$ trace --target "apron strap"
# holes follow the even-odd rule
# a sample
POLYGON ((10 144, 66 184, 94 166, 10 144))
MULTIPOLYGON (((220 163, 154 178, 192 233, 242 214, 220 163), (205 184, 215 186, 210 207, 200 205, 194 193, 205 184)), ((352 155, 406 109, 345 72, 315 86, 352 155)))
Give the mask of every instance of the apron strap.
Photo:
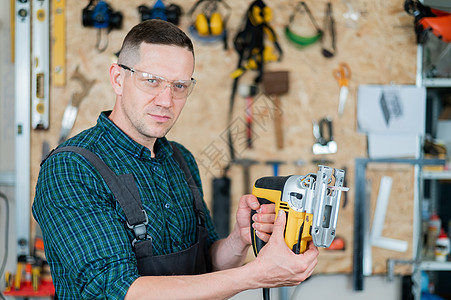
POLYGON ((194 209, 198 219, 198 225, 205 227, 205 217, 203 207, 203 203, 201 195, 187 164, 185 159, 179 148, 172 141, 170 143, 173 149, 174 155, 173 155, 175 159, 178 163, 180 167, 183 171, 194 198, 194 209))
POLYGON ((51 155, 62 152, 74 152, 84 157, 96 168, 103 178, 119 203, 125 214, 127 221, 127 226, 134 231, 135 236, 135 240, 133 243, 137 240, 142 240, 150 238, 147 234, 146 227, 148 223, 148 218, 146 213, 143 209, 139 193, 132 174, 123 174, 117 175, 94 153, 84 148, 75 146, 67 146, 56 149, 49 153, 45 159, 41 162, 41 166, 51 155))

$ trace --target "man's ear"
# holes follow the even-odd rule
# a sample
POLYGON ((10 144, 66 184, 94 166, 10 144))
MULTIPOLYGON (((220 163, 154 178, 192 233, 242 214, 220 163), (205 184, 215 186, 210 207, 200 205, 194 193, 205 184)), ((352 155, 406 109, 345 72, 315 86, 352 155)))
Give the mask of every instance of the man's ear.
POLYGON ((123 85, 125 73, 121 67, 120 67, 115 63, 113 63, 110 67, 109 73, 110 77, 110 81, 114 91, 116 95, 121 96, 122 94, 123 89, 123 85))

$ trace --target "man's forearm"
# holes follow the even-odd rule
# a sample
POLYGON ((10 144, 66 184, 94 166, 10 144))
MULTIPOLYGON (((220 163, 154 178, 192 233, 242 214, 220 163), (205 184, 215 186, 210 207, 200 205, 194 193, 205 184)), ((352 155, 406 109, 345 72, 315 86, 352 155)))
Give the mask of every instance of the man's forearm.
POLYGON ((131 285, 127 294, 124 300, 157 299, 195 299, 199 300, 206 299, 227 299, 242 291, 259 287, 258 282, 252 278, 256 274, 251 270, 252 266, 243 266, 243 267, 199 275, 187 276, 144 276, 139 278, 131 285))
POLYGON ((236 225, 232 232, 227 238, 219 240, 212 245, 210 249, 210 253, 212 261, 213 271, 223 270, 227 269, 241 266, 244 262, 250 245, 243 243, 240 237, 239 231, 236 225))
MULTIPOLYGON (((227 299, 242 291, 264 287, 267 288, 298 285, 312 274, 317 263, 318 250, 311 241, 306 251, 301 254, 296 254, 288 248, 284 239, 284 233, 286 221, 285 211, 280 210, 279 215, 274 223, 274 230, 268 242, 256 259, 242 266, 233 268, 232 264, 241 264, 249 247, 249 243, 241 239, 235 240, 240 231, 236 228, 227 239, 216 243, 212 250, 215 254, 215 259, 216 268, 228 267, 228 269, 200 275, 184 276, 144 276, 135 280, 129 289, 125 299, 227 299), (220 260, 216 258, 225 252, 229 259, 220 260), (231 247, 234 242, 238 248, 231 247)), ((245 231, 240 232, 245 235, 245 231)))

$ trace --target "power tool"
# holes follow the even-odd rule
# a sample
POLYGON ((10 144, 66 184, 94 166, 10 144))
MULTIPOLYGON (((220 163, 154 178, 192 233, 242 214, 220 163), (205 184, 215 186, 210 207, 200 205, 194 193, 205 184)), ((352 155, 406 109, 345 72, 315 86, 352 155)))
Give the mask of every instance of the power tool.
MULTIPOLYGON (((305 176, 296 175, 284 176, 273 176, 263 177, 255 181, 252 193, 261 204, 275 203, 276 217, 280 208, 286 212, 287 218, 284 237, 287 245, 294 253, 299 254, 306 251, 308 242, 313 240, 314 246, 326 248, 330 246, 336 235, 336 228, 341 196, 342 192, 346 192, 350 189, 343 186, 345 170, 319 165, 318 173, 310 173, 305 176)), ((252 226, 253 222, 252 217, 257 211, 252 210, 251 215, 251 235, 253 250, 256 257, 266 243, 257 237, 256 233, 252 226)), ((263 289, 264 299, 269 299, 269 289, 263 289)))

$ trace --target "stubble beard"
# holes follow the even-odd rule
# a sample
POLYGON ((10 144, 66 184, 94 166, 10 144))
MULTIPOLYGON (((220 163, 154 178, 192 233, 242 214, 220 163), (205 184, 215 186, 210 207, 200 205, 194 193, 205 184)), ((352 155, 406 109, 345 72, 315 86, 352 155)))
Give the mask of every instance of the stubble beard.
POLYGON ((159 124, 157 123, 153 124, 147 121, 150 117, 147 112, 139 113, 128 107, 122 103, 122 108, 129 123, 133 132, 138 135, 136 138, 141 139, 145 142, 153 139, 160 138, 164 137, 170 130, 173 126, 173 124, 159 124))

